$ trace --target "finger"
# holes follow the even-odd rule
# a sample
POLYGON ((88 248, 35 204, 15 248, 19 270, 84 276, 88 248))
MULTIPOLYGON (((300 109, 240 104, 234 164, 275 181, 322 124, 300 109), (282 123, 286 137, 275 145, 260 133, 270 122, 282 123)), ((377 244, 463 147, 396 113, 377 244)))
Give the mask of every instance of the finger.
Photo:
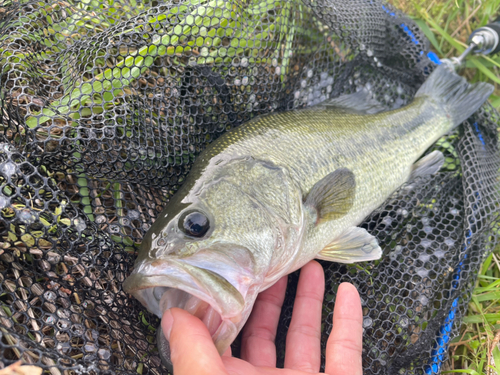
POLYGON ((175 375, 199 374, 203 375, 207 374, 227 374, 219 354, 206 327, 201 320, 182 310, 177 308, 173 308, 165 312, 162 318, 161 325, 166 338, 170 344, 170 354, 173 365, 175 375))
POLYGON ((227 357, 232 357, 232 351, 231 347, 227 347, 229 348, 224 352, 222 356, 227 357))
POLYGON ((342 283, 339 287, 335 303, 333 322, 333 326, 327 343, 326 354, 326 362, 325 371, 330 375, 342 375, 347 374, 358 375, 362 375, 362 337, 363 331, 362 324, 363 320, 361 304, 359 295, 356 289, 352 284, 346 283, 342 283))
POLYGON ((290 326, 288 330, 286 342, 285 369, 286 368, 313 373, 319 372, 321 360, 321 350, 320 346, 322 305, 324 293, 324 272, 322 267, 317 261, 312 261, 305 265, 301 270, 290 326))
POLYGON ((276 355, 275 338, 281 310, 285 295, 287 282, 286 275, 270 288, 259 294, 254 305, 253 310, 243 332, 242 337, 241 358, 255 366, 263 366, 276 367, 276 355))
POLYGON ((230 358, 224 357, 223 360, 224 364, 226 367, 228 374, 233 375, 305 375, 304 372, 298 370, 284 369, 279 369, 275 367, 255 367, 249 363, 244 361, 237 358, 230 358))

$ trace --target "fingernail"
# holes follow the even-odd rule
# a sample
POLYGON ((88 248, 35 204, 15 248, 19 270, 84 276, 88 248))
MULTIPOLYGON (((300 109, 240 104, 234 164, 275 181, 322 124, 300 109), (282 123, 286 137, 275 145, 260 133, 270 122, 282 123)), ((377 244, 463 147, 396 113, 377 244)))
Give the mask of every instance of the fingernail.
POLYGON ((163 315, 161 323, 162 329, 165 336, 167 340, 170 340, 171 329, 172 329, 174 319, 172 314, 170 310, 167 310, 163 315))

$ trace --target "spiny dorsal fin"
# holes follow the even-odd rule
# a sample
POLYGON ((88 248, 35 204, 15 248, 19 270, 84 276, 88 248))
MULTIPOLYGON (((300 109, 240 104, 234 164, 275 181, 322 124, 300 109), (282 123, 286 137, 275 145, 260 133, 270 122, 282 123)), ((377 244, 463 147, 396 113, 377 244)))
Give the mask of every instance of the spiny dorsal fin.
POLYGON ((376 260, 380 258, 382 254, 382 250, 379 245, 377 239, 366 231, 365 229, 358 227, 351 227, 344 231, 340 237, 335 240, 322 250, 315 258, 341 263, 352 263, 356 262, 376 260))
POLYGON ((410 181, 417 177, 421 177, 435 174, 440 170, 444 163, 445 159, 441 151, 435 150, 417 161, 414 165, 410 177, 410 181))
POLYGON ((388 110, 385 108, 376 100, 372 97, 368 91, 364 90, 361 90, 351 94, 342 95, 338 97, 322 102, 320 106, 330 107, 334 107, 349 113, 362 114, 374 114, 388 110))
POLYGON ((313 208, 317 211, 317 223, 326 220, 335 220, 347 214, 353 205, 355 194, 355 178, 353 173, 347 168, 341 168, 329 174, 315 184, 307 196, 305 202, 306 205, 313 208))

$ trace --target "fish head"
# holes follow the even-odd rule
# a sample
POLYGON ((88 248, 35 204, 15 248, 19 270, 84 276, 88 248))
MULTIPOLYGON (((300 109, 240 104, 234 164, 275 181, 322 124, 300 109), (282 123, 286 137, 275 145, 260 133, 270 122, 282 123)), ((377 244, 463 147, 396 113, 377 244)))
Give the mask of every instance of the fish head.
POLYGON ((200 318, 206 325, 220 353, 224 352, 235 338, 248 318, 257 295, 261 288, 283 236, 283 227, 264 202, 260 202, 243 184, 236 184, 230 172, 203 184, 201 188, 186 193, 179 191, 171 200, 150 229, 143 240, 133 272, 124 282, 124 290, 134 296, 152 313, 161 317, 166 310, 173 307, 181 308, 200 318))

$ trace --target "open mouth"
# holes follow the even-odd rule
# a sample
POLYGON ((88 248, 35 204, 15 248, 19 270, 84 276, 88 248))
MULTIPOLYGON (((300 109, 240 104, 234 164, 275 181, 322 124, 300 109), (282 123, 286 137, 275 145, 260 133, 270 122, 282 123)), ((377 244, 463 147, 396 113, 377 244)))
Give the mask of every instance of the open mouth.
POLYGON ((168 309, 176 307, 184 310, 200 319, 206 326, 211 336, 215 334, 219 328, 222 322, 222 318, 219 312, 214 309, 209 303, 189 293, 182 290, 169 287, 158 286, 158 287, 149 288, 153 298, 148 301, 155 305, 157 304, 158 311, 162 314, 168 309))
POLYGON ((237 335, 241 320, 245 319, 247 313, 245 297, 234 285, 240 286, 240 280, 251 280, 242 272, 215 272, 207 268, 200 267, 176 260, 170 259, 166 261, 143 262, 138 264, 130 276, 124 281, 123 286, 124 291, 131 294, 138 300, 152 313, 161 318, 166 310, 175 307, 180 308, 199 318, 206 326, 220 354, 224 352, 237 335))

